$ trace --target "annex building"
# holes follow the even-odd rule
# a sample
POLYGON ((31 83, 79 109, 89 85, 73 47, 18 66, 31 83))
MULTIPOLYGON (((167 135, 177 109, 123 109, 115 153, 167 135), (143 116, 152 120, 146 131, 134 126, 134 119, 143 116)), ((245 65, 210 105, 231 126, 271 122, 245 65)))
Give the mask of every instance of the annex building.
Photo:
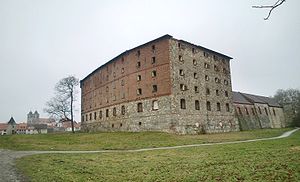
POLYGON ((181 40, 176 39, 169 35, 165 35, 156 39, 122 53, 105 64, 95 70, 87 76, 80 82, 81 92, 81 112, 82 122, 81 126, 83 131, 161 131, 185 134, 207 133, 236 131, 240 130, 240 121, 235 112, 238 107, 233 105, 233 95, 231 83, 230 64, 231 57, 197 45, 181 40))

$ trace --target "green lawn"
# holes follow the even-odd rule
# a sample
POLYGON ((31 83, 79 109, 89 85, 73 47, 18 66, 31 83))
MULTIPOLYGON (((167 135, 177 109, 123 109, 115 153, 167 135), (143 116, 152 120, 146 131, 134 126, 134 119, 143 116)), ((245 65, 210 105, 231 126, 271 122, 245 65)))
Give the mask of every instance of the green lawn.
POLYGON ((32 135, 22 135, 4 136, 0 136, 0 148, 16 150, 90 150, 113 149, 133 149, 154 147, 182 145, 188 144, 207 143, 214 142, 233 141, 251 139, 269 137, 277 136, 289 129, 267 129, 263 130, 260 130, 237 132, 214 134, 198 135, 180 135, 157 132, 145 132, 135 133, 125 132, 103 133, 78 133, 74 134, 70 133, 56 134, 32 135))
MULTIPOLYGON (((118 153, 78 154, 68 154, 36 155, 18 159, 17 166, 27 176, 33 181, 114 181, 112 182, 121 181, 184 181, 188 182, 197 181, 300 181, 300 131, 298 131, 291 136, 283 139, 246 143, 196 147, 166 150, 128 153, 129 152, 118 153)), ((241 136, 246 136, 250 137, 254 135, 271 136, 272 131, 266 130, 260 131, 240 133, 241 136), (267 133, 263 135, 263 131, 267 133)), ((206 141, 201 137, 212 136, 212 141, 216 141, 215 135, 206 135, 204 136, 184 136, 185 141, 206 141)), ((171 135, 175 141, 168 145, 177 144, 184 139, 175 140, 183 136, 175 136, 171 135)), ((145 133, 133 135, 143 137, 153 134, 145 133)), ((158 133, 159 137, 166 135, 158 133)), ((142 146, 133 145, 134 148, 142 146)), ((227 136, 227 134, 222 134, 221 136, 227 136)), ((234 139, 241 139, 235 136, 234 139)), ((228 136, 227 140, 232 139, 228 136)))

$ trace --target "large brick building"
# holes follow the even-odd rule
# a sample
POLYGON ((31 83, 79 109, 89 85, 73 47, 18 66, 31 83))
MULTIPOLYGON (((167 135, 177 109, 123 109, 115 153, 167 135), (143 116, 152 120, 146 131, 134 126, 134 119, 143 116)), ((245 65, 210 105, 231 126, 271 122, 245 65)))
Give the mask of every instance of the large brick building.
POLYGON ((82 117, 82 129, 86 131, 162 131, 180 133, 222 132, 239 130, 238 121, 234 116, 230 70, 230 63, 231 57, 197 45, 181 40, 176 39, 169 35, 166 35, 159 38, 124 52, 98 68, 81 81, 82 101, 81 109, 82 117))

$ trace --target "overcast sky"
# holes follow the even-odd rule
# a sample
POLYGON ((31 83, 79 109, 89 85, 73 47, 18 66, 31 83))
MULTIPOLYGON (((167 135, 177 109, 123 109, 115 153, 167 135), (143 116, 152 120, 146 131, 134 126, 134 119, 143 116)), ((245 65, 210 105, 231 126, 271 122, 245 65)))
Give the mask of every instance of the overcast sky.
MULTIPOLYGON (((234 58, 231 62, 231 67, 233 90, 268 96, 274 95, 277 89, 300 88, 300 62, 299 58, 300 46, 300 0, 288 0, 281 6, 274 10, 269 21, 262 20, 269 12, 265 9, 252 9, 251 5, 268 5, 273 3, 277 0, 183 0, 151 0, 147 1, 137 0, 121 1, 105 0, 0 0, 0 122, 7 122, 12 115, 17 122, 26 121, 27 112, 37 110, 43 118, 48 116, 42 112, 46 102, 52 97, 54 85, 62 78, 72 74, 81 79, 98 67, 124 51, 166 34, 170 34, 175 38, 185 40, 208 48, 230 56, 234 58)), ((80 119, 80 101, 77 105, 76 119, 80 119)))

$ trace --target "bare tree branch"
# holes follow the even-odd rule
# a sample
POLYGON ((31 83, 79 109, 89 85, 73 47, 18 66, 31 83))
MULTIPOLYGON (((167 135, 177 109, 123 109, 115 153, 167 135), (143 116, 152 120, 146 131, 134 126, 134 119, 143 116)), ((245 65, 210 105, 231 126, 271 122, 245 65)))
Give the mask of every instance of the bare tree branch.
POLYGON ((79 85, 79 80, 73 76, 69 76, 67 77, 62 79, 57 83, 55 87, 56 95, 51 100, 46 103, 46 108, 43 110, 53 117, 60 119, 63 119, 70 120, 72 125, 72 132, 74 132, 73 109, 73 104, 76 98, 77 91, 75 87, 79 85))
POLYGON ((264 17, 264 20, 268 20, 273 10, 284 3, 286 0, 277 0, 275 4, 273 5, 268 5, 256 6, 252 6, 252 8, 270 8, 268 15, 265 19, 264 17))

